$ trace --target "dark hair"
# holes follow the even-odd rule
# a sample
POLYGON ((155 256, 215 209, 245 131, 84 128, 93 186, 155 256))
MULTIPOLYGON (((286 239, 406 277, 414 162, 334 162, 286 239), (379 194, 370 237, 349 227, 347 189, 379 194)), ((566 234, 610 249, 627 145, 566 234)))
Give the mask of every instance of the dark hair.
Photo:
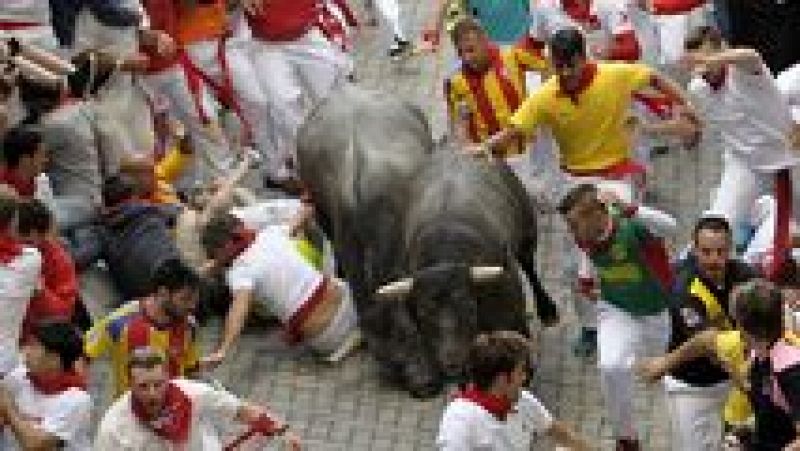
POLYGON ((479 335, 471 347, 467 364, 467 370, 470 382, 474 383, 481 390, 488 390, 494 382, 498 375, 512 372, 521 364, 528 365, 531 352, 531 342, 518 332, 508 331, 495 331, 493 332, 479 335))
POLYGON ((486 33, 479 21, 472 17, 468 16, 461 16, 455 23, 450 33, 451 40, 455 46, 458 46, 462 39, 469 33, 476 33, 481 36, 486 36, 486 33))
POLYGON ((165 288, 171 292, 178 291, 183 289, 190 288, 199 290, 202 282, 202 280, 198 274, 181 260, 176 258, 172 258, 162 262, 155 270, 152 275, 150 284, 154 292, 160 288, 165 288))
POLYGON ((597 199, 598 193, 598 189, 592 184, 583 183, 578 185, 571 189, 569 191, 559 203, 557 210, 562 214, 567 214, 580 202, 586 199, 597 199))
POLYGON ((777 285, 786 288, 800 288, 800 269, 797 262, 793 259, 791 255, 787 255, 778 270, 774 280, 777 285))
POLYGON ((49 322, 40 324, 34 329, 34 336, 39 343, 49 352, 55 353, 59 355, 62 367, 65 371, 72 369, 75 362, 83 356, 83 343, 81 335, 74 325, 64 322, 49 322))
POLYGON ((578 28, 569 27, 560 29, 553 33, 549 40, 549 44, 551 55, 557 59, 571 59, 577 56, 586 56, 585 39, 583 34, 578 28))
POLYGON ((152 369, 161 366, 165 366, 167 361, 165 355, 155 348, 148 346, 142 346, 133 349, 129 354, 128 359, 128 372, 135 368, 144 369, 152 369))
POLYGON ((212 256, 227 243, 232 239, 233 232, 241 225, 241 221, 230 213, 223 213, 212 218, 203 228, 201 234, 201 243, 207 255, 212 256))
POLYGON ((722 44, 723 38, 721 32, 715 27, 708 25, 703 25, 693 28, 687 35, 684 42, 684 48, 690 51, 699 49, 704 44, 707 42, 712 44, 716 48, 720 48, 722 44))
POLYGON ((4 229, 10 226, 17 215, 19 204, 16 198, 12 197, 8 194, 4 193, 0 193, 0 229, 4 229))
POLYGON ((699 219, 696 224, 693 231, 693 238, 696 244, 700 231, 704 231, 724 232, 729 240, 731 236, 731 229, 728 220, 723 217, 717 216, 704 216, 699 219))
POLYGON ((121 173, 109 177, 103 184, 102 189, 102 193, 104 204, 110 207, 116 206, 125 201, 135 196, 139 191, 139 183, 132 175, 121 173))
POLYGON ((731 295, 731 313, 738 326, 747 333, 757 338, 771 343, 778 340, 783 335, 783 296, 781 291, 775 284, 763 279, 754 279, 736 287, 731 295))
POLYGON ((27 235, 33 232, 45 233, 51 229, 54 221, 52 212, 39 200, 34 199, 20 203, 18 208, 17 225, 18 232, 23 235, 27 235))
POLYGON ((4 161, 7 166, 12 169, 17 167, 20 161, 23 156, 32 156, 40 147, 43 141, 43 137, 41 132, 38 128, 28 125, 19 125, 7 131, 3 139, 2 145, 4 161))
POLYGON ((20 100, 26 111, 26 116, 22 124, 37 124, 42 116, 56 108, 60 104, 64 90, 64 86, 59 83, 54 84, 39 82, 21 76, 17 84, 20 100))

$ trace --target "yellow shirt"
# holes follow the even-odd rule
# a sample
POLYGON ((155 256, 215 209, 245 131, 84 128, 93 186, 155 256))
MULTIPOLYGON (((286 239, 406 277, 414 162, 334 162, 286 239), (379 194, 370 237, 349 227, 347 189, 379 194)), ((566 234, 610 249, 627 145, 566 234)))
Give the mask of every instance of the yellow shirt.
POLYGON ((649 85, 654 72, 646 65, 633 63, 597 63, 597 72, 586 88, 577 95, 577 103, 561 91, 558 77, 552 77, 538 90, 528 97, 510 119, 512 125, 530 136, 538 125, 549 126, 559 147, 561 164, 566 170, 581 171, 591 171, 602 170, 623 162, 631 157, 631 136, 626 124, 633 93, 649 85))
POLYGON ((164 353, 169 359, 171 376, 176 377, 186 376, 187 372, 196 368, 199 361, 199 351, 196 339, 196 328, 193 322, 187 327, 178 349, 170 349, 170 330, 162 330, 151 325, 142 312, 139 301, 132 301, 125 304, 94 325, 85 336, 84 353, 93 360, 110 353, 112 365, 114 397, 121 395, 129 388, 127 365, 130 350, 135 347, 130 341, 132 334, 146 334, 146 345, 164 353))
MULTIPOLYGON (((715 346, 717 358, 732 375, 736 375, 742 380, 746 380, 748 367, 745 344, 741 332, 736 330, 717 333, 715 346)), ((748 397, 741 389, 733 387, 724 406, 723 417, 726 423, 734 425, 742 425, 750 422, 753 414, 748 397)))
MULTIPOLYGON (((527 71, 547 71, 548 65, 542 54, 542 46, 528 36, 515 46, 502 50, 492 50, 493 61, 485 74, 471 75, 462 68, 445 81, 445 97, 447 101, 449 117, 457 122, 461 119, 463 107, 470 114, 467 119, 469 139, 475 143, 480 143, 509 125, 509 120, 526 96, 525 77, 527 71), (494 58, 499 58, 495 63, 494 58)), ((502 151, 504 155, 521 154, 525 150, 522 143, 514 143, 502 151)))
MULTIPOLYGON (((749 359, 746 352, 746 345, 741 332, 735 331, 718 332, 715 343, 716 357, 723 365, 727 371, 743 380, 747 380, 749 369, 749 359)), ((753 412, 747 395, 738 388, 733 388, 724 408, 724 418, 727 423, 736 425, 752 421, 753 412)), ((790 343, 800 346, 800 338, 794 332, 786 331, 783 338, 790 343)))
POLYGON ((172 185, 175 180, 177 180, 192 160, 192 155, 181 152, 178 144, 169 150, 166 154, 155 166, 156 182, 157 186, 154 195, 154 201, 158 203, 167 204, 174 204, 181 203, 172 185))

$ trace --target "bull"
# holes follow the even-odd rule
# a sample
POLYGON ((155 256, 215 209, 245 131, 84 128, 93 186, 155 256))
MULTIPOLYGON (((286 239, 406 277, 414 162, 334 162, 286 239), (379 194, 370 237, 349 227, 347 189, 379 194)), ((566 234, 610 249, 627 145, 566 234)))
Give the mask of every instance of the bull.
POLYGON ((534 212, 522 187, 509 171, 488 163, 459 158, 444 151, 436 152, 427 120, 418 109, 383 93, 343 84, 313 111, 299 131, 297 167, 317 207, 319 222, 331 238, 342 275, 351 283, 361 326, 369 348, 380 364, 380 369, 418 397, 432 396, 440 391, 444 375, 457 372, 463 363, 463 351, 480 330, 511 329, 527 332, 524 298, 516 271, 516 260, 531 279, 539 305, 539 313, 549 320, 556 314, 533 268, 533 253, 536 243, 534 212))

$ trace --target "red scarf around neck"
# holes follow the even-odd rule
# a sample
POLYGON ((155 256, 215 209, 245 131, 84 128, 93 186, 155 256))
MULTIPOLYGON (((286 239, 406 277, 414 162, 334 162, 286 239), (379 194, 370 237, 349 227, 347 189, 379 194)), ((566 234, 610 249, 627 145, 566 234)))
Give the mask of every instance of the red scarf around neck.
POLYGON ((507 398, 489 393, 481 390, 474 386, 469 386, 457 395, 454 399, 463 399, 475 403, 491 414, 500 421, 505 421, 509 412, 511 412, 513 405, 507 398))
POLYGON ((23 247, 20 241, 3 233, 0 233, 0 264, 7 264, 9 263, 21 255, 23 247))
POLYGON ((38 373, 28 372, 27 377, 36 391, 46 395, 56 395, 64 392, 72 388, 77 388, 83 390, 87 390, 87 381, 85 375, 75 370, 69 371, 60 371, 45 373, 38 373))
POLYGON ((171 382, 166 387, 164 403, 160 413, 154 418, 149 415, 143 405, 135 397, 131 395, 131 405, 135 417, 149 428, 158 436, 174 444, 183 444, 188 441, 190 432, 192 411, 192 401, 178 386, 171 382))

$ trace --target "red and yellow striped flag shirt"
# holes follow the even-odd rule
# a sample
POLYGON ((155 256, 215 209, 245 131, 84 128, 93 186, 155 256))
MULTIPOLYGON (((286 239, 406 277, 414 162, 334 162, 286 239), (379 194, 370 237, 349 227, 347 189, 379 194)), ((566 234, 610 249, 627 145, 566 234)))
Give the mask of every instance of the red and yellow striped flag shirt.
MULTIPOLYGON (((501 50, 490 43, 490 66, 484 73, 476 73, 463 66, 445 81, 444 91, 448 106, 449 117, 457 123, 464 118, 467 122, 469 139, 475 143, 480 143, 507 126, 511 115, 515 112, 527 95, 525 84, 525 73, 529 71, 546 71, 549 65, 543 55, 544 44, 527 35, 516 46, 501 50), (463 117, 464 108, 468 114, 468 118, 463 117)), ((503 155, 512 155, 524 152, 523 142, 518 142, 511 145, 503 151, 503 155)))

